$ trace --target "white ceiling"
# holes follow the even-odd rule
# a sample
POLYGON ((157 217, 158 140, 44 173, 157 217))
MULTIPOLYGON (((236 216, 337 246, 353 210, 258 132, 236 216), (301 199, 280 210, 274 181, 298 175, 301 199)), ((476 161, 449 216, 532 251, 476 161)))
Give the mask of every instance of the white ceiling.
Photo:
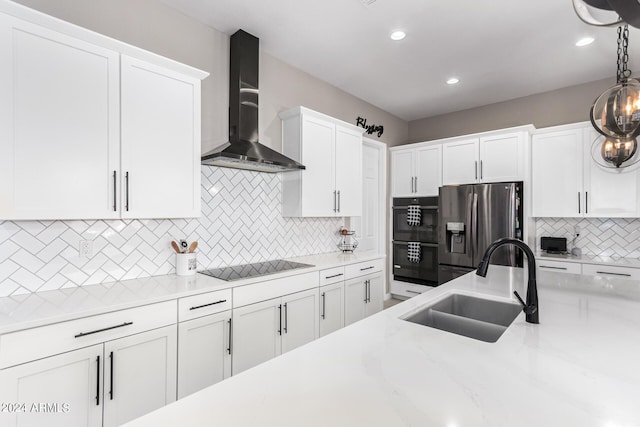
MULTIPOLYGON (((241 28, 259 37, 262 50, 333 85, 405 120, 424 118, 605 78, 615 81, 616 49, 616 28, 595 28, 582 23, 575 14, 570 0, 377 0, 368 6, 357 0, 160 0, 164 3, 229 35, 241 28), (406 30, 407 37, 399 42, 390 41, 389 34, 396 29, 406 30), (595 37, 595 43, 579 49, 574 42, 585 36, 595 37), (460 78, 460 84, 449 86, 444 81, 453 76, 460 78)), ((632 28, 629 46, 630 66, 640 62, 640 31, 632 28)))

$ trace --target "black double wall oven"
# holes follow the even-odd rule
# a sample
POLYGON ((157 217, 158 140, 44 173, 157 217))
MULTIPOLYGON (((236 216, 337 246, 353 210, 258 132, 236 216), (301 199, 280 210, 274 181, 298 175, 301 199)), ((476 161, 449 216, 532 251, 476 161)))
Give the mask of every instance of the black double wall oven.
POLYGON ((417 198, 393 198, 393 270, 394 280, 429 286, 438 286, 438 197, 419 197, 417 198), (416 222, 416 210, 420 211, 416 222), (419 251, 414 250, 419 245, 419 251))

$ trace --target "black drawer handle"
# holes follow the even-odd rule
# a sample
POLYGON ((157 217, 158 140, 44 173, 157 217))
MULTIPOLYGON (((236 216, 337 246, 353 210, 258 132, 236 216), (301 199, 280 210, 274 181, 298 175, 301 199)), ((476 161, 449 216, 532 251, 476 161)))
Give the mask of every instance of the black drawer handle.
POLYGON ((362 268, 361 267, 360 271, 363 271, 375 268, 374 266, 368 266, 370 267, 362 268))
POLYGON ((133 322, 124 322, 124 323, 117 325, 105 328, 92 331, 88 332, 82 332, 74 336, 74 338, 77 338, 102 332, 114 329, 123 327, 128 326, 133 324, 133 322))
POLYGON ((410 290, 406 290, 406 292, 414 294, 421 294, 421 292, 414 291, 410 290))
POLYGON ((554 269, 559 270, 567 270, 567 268, 565 267, 560 267, 550 266, 540 265, 540 268, 554 269))
POLYGON ((197 306, 192 306, 194 307, 189 308, 189 310, 194 310, 210 306, 226 302, 228 300, 224 299, 226 300, 221 300, 214 302, 197 306))
POLYGON ((325 276, 325 279, 329 279, 341 276, 344 274, 342 273, 338 273, 340 274, 337 274, 329 276, 325 276))
POLYGON ((597 274, 601 274, 612 275, 618 276, 631 277, 631 274, 622 273, 618 273, 601 271, 596 271, 597 274))

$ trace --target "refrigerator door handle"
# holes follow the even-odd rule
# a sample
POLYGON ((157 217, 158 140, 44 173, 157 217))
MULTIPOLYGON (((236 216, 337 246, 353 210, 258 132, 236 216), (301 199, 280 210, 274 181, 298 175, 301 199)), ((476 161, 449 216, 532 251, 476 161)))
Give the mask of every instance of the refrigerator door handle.
POLYGON ((473 242, 472 253, 473 257, 475 258, 480 256, 479 252, 478 237, 479 239, 478 230, 478 196, 476 192, 473 193, 472 216, 472 238, 473 242))
POLYGON ((467 255, 470 259, 472 263, 473 260, 472 248, 473 232, 474 232, 473 227, 473 199, 474 193, 472 192, 467 195, 467 205, 466 224, 468 229, 466 231, 467 235, 466 242, 466 249, 467 255))

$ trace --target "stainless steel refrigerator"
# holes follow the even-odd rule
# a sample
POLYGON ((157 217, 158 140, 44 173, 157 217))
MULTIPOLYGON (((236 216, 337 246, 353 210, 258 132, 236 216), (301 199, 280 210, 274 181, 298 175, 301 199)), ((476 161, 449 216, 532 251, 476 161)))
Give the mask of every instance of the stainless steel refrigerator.
MULTIPOLYGON (((522 239, 522 182, 505 183, 479 184, 441 187, 439 194, 439 225, 438 254, 439 268, 438 273, 439 285, 476 269, 487 247, 498 238, 508 237, 522 239)), ((522 255, 519 249, 512 246, 504 246, 497 249, 491 259, 491 264, 514 266, 522 266, 522 255)))

